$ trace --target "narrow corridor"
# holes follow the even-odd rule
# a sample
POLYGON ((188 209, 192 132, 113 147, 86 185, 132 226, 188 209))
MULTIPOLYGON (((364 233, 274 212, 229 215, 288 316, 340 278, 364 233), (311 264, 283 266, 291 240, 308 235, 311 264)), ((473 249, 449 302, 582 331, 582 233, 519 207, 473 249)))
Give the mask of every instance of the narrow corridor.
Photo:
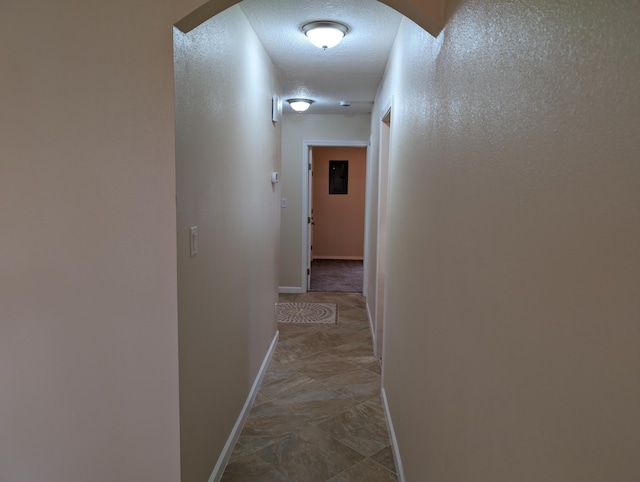
POLYGON ((338 304, 338 324, 279 324, 280 338, 251 412, 223 475, 222 481, 296 481, 300 482, 331 481, 396 481, 395 467, 380 394, 380 362, 373 355, 371 335, 362 295, 354 293, 330 293, 280 294, 280 301, 334 303, 338 304))

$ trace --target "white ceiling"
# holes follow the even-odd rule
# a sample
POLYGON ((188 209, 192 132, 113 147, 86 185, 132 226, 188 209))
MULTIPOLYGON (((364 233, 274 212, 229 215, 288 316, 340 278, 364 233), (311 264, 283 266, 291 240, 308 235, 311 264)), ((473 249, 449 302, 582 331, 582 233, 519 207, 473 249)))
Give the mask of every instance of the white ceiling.
MULTIPOLYGON (((307 112, 317 114, 354 114, 369 113, 402 17, 398 12, 375 0, 243 0, 240 5, 266 50, 279 70, 283 89, 283 100, 296 97, 310 98, 316 101, 307 112), (318 20, 332 20, 348 25, 349 31, 341 43, 334 48, 323 50, 312 45, 300 29, 304 24, 318 20), (352 105, 348 107, 340 107, 340 101, 349 101, 352 105)), ((284 113, 294 112, 284 101, 284 113)))

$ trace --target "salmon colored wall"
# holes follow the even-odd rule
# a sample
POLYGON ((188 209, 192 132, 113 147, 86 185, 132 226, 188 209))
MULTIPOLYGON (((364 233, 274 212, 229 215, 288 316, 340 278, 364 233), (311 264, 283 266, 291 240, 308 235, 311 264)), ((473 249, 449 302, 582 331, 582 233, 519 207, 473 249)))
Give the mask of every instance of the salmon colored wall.
POLYGON ((313 147, 313 209, 315 225, 313 231, 313 258, 338 259, 363 259, 364 233, 365 187, 366 173, 366 147, 313 147), (348 195, 338 194, 329 195, 329 160, 349 160, 348 185, 348 195))

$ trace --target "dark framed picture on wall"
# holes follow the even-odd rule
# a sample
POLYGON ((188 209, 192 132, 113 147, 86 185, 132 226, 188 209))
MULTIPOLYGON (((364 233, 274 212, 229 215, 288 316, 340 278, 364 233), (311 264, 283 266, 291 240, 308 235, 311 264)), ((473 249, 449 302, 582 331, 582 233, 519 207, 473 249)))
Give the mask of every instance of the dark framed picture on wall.
POLYGON ((348 160, 329 160, 329 194, 348 194, 348 160))

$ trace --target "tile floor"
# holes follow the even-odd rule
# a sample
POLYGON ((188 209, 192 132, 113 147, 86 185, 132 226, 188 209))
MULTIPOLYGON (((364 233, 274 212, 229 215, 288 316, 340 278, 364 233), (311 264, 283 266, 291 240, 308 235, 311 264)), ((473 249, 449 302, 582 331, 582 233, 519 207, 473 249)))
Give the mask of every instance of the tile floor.
POLYGON ((308 293, 297 295, 280 294, 280 301, 338 303, 338 325, 316 324, 279 324, 279 340, 252 409, 224 473, 221 481, 289 481, 304 482, 327 481, 396 481, 395 467, 380 394, 380 363, 373 355, 371 336, 362 295, 355 293, 308 293))

